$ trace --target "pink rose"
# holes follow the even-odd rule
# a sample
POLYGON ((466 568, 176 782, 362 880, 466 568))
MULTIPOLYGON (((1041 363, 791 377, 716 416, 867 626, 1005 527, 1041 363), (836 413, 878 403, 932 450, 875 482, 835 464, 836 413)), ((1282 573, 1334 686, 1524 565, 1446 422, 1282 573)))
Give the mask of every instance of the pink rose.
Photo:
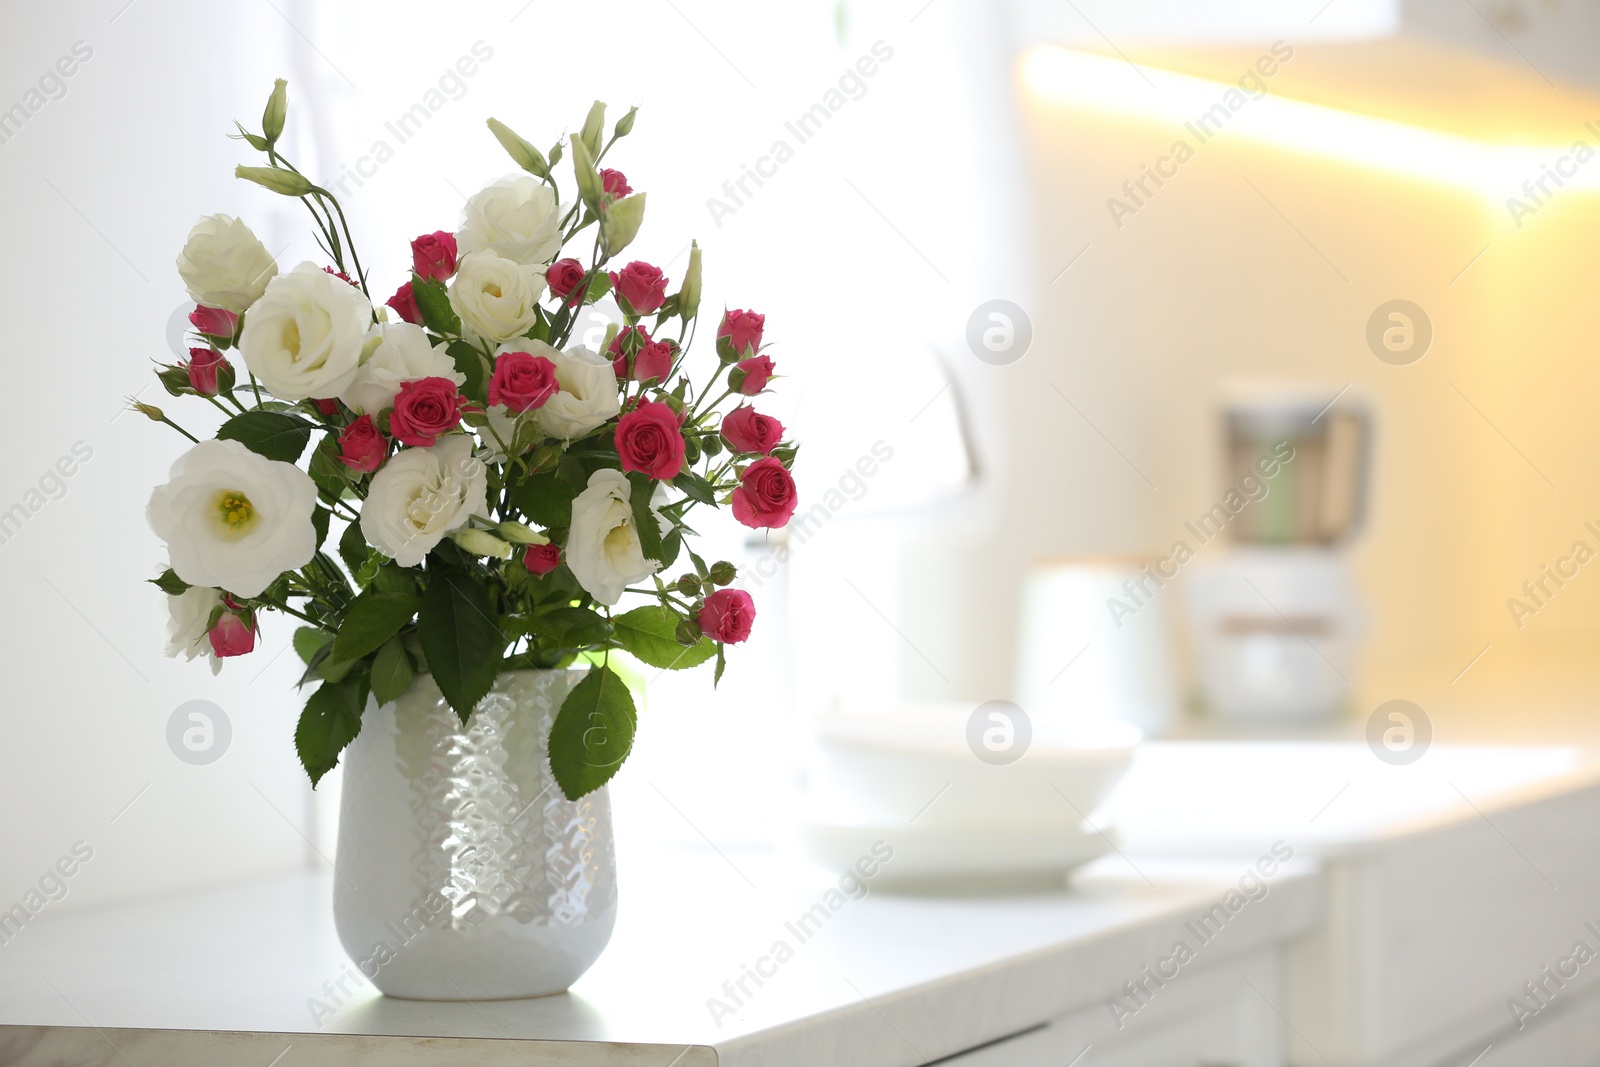
POLYGON ((621 272, 612 272, 609 276, 616 294, 623 303, 623 311, 632 314, 649 314, 659 309, 665 301, 668 278, 657 268, 641 261, 634 261, 626 265, 621 272))
POLYGON ((387 443, 370 415, 363 415, 354 421, 338 436, 339 460, 351 470, 361 473, 368 473, 377 470, 387 455, 387 443))
POLYGON ((797 507, 797 490, 791 474, 777 458, 767 457, 752 464, 741 474, 741 484, 731 493, 731 503, 734 516, 740 523, 753 528, 779 528, 789 521, 797 507))
POLYGON ((632 355, 633 372, 631 376, 632 380, 664 382, 670 374, 675 350, 671 343, 652 341, 642 325, 625 329, 619 333, 607 350, 607 354, 611 355, 615 376, 620 379, 630 378, 628 370, 630 357, 627 352, 628 348, 636 349, 632 355))
POLYGON ((642 472, 657 480, 671 479, 682 472, 685 459, 685 443, 681 432, 679 416, 667 403, 645 400, 621 417, 615 432, 615 441, 622 470, 642 472))
POLYGON ((729 372, 729 386, 743 395, 750 396, 758 394, 766 388, 775 368, 772 360, 764 355, 738 362, 729 372))
POLYGON ((408 281, 400 286, 396 292, 385 304, 395 310, 404 321, 416 325, 423 325, 423 318, 414 296, 412 283, 408 281))
POLYGON ((214 653, 219 659, 245 655, 252 651, 255 643, 256 629, 253 619, 247 619, 226 610, 207 634, 214 653))
POLYGON ((233 378, 231 366, 219 351, 211 348, 189 348, 190 358, 186 365, 190 385, 200 395, 209 397, 218 395, 225 385, 231 385, 233 378))
POLYGON ((764 315, 749 311, 735 309, 726 311, 718 329, 716 346, 719 356, 727 362, 754 357, 761 345, 764 326, 764 315))
POLYGON ((441 230, 415 238, 411 244, 414 272, 426 280, 444 280, 454 274, 457 266, 457 244, 453 233, 441 230))
POLYGON ((632 193, 632 188, 628 185, 626 177, 621 171, 607 168, 599 171, 604 193, 617 198, 624 197, 632 193))
POLYGON ((546 271, 546 279, 551 292, 558 297, 567 297, 582 283, 587 271, 576 258, 565 258, 555 261, 546 271))
POLYGON ((509 411, 517 414, 540 407, 559 391, 554 364, 548 358, 524 352, 506 352, 497 357, 489 385, 487 398, 490 405, 503 405, 509 411))
POLYGON ((438 437, 459 425, 461 410, 466 401, 459 393, 456 384, 448 378, 428 377, 416 380, 402 382, 390 418, 390 431, 397 440, 408 446, 432 447, 438 437))
POLYGON ((211 337, 224 338, 232 338, 237 330, 239 316, 228 310, 197 305, 188 317, 192 326, 201 333, 211 337))
POLYGON ((725 416, 721 423, 720 434, 736 452, 767 455, 779 444, 783 437, 784 428, 779 420, 756 412, 753 408, 742 406, 725 416))
POLYGON ((725 643, 741 643, 749 637, 756 614, 752 599, 748 593, 740 589, 722 588, 707 596, 698 615, 698 621, 703 632, 718 642, 725 643))
POLYGON ((335 416, 339 411, 339 402, 335 399, 313 399, 312 402, 317 408, 321 414, 327 417, 335 416))
POLYGON ((561 551, 558 545, 552 542, 541 545, 532 545, 527 548, 523 560, 525 568, 534 576, 542 576, 551 572, 561 563, 561 551))

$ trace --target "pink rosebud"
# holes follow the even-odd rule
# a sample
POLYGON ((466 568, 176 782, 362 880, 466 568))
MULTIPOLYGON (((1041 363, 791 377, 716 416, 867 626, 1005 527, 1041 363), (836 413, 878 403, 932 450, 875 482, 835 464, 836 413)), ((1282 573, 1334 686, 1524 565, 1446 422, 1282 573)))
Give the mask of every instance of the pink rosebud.
POLYGON ((235 657, 247 654, 254 650, 256 631, 254 622, 230 611, 225 611, 208 633, 209 642, 215 655, 219 658, 235 657))
POLYGON ((742 473, 740 485, 731 493, 731 505, 735 518, 741 523, 752 528, 779 528, 789 521, 797 507, 797 489, 790 473, 777 458, 767 457, 752 464, 742 473))
POLYGON ((656 267, 641 261, 629 262, 620 272, 613 272, 609 275, 615 292, 623 304, 623 311, 633 314, 648 314, 656 311, 664 304, 669 279, 656 267))
POLYGON ((313 398, 312 402, 316 407, 320 413, 326 417, 331 417, 337 414, 339 410, 339 402, 335 399, 317 399, 313 398))
POLYGON ((739 362, 729 371, 729 385, 742 395, 753 396, 763 391, 769 382, 775 368, 770 357, 764 355, 739 362))
POLYGON ((387 455, 387 443, 370 415, 362 415, 348 426, 337 438, 339 449, 339 460, 351 470, 361 473, 369 473, 378 469, 387 455))
POLYGON ((621 171, 607 168, 600 170, 604 194, 614 197, 624 197, 632 193, 632 188, 628 185, 626 177, 621 171))
POLYGON ((631 327, 621 332, 608 348, 607 353, 612 356, 612 364, 616 378, 643 381, 663 382, 670 376, 675 350, 671 342, 653 342, 643 327, 631 327), (625 347, 623 343, 623 336, 634 334, 641 340, 632 341, 625 347), (625 348, 634 348, 632 356, 632 375, 629 374, 629 356, 625 348))
POLYGON ((401 383, 390 417, 390 430, 396 440, 405 445, 417 447, 432 447, 440 436, 457 427, 466 401, 452 380, 440 377, 427 377, 401 383))
POLYGON ((231 366, 219 351, 211 348, 189 348, 190 358, 186 365, 190 385, 200 395, 209 397, 217 395, 222 389, 221 378, 226 377, 229 384, 232 380, 231 366))
POLYGON ((679 415, 665 402, 643 400, 620 418, 615 433, 615 441, 622 470, 642 472, 657 480, 671 479, 682 472, 685 460, 685 443, 681 432, 679 415))
POLYGON ((526 569, 535 576, 542 576, 551 572, 561 563, 562 557, 560 547, 552 542, 546 544, 529 546, 524 555, 523 562, 526 569))
POLYGON ((455 274, 457 264, 457 245, 455 236, 451 232, 441 230, 415 238, 411 244, 414 272, 427 280, 443 280, 455 274))
POLYGON ((414 295, 412 282, 408 281, 401 285, 394 295, 386 301, 386 305, 395 310, 398 315, 406 322, 415 325, 422 325, 424 321, 414 295))
POLYGON ((189 316, 189 321, 196 330, 205 335, 218 338, 232 338, 237 330, 239 315, 225 309, 197 305, 189 316))
POLYGON ((756 412, 753 408, 742 406, 725 416, 721 423, 720 434, 734 450, 741 453, 767 455, 781 442, 785 429, 779 420, 756 412))
POLYGON ((353 287, 359 288, 356 282, 346 273, 342 271, 337 271, 331 266, 324 266, 324 272, 342 280, 353 287))
POLYGON ((707 596, 698 615, 698 621, 703 632, 718 642, 726 644, 744 642, 750 635, 756 613, 752 598, 746 591, 730 588, 719 589, 707 596))
POLYGON ((554 362, 543 356, 535 356, 526 352, 506 352, 497 357, 488 388, 487 400, 490 405, 502 405, 510 412, 519 414, 543 406, 559 389, 554 362))
POLYGON ((734 309, 725 312, 717 333, 717 350, 720 357, 727 362, 754 357, 761 345, 764 326, 764 315, 749 311, 734 309))
POLYGON ((553 262, 546 271, 546 280, 552 293, 559 297, 568 297, 582 282, 587 272, 576 258, 564 258, 553 262))

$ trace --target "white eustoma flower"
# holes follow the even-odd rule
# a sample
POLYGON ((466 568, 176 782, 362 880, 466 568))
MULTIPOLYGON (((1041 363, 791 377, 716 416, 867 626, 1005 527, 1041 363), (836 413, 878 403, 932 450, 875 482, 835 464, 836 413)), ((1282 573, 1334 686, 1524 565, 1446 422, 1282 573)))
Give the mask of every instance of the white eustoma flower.
POLYGON ((544 291, 545 281, 542 271, 500 256, 493 251, 479 251, 462 257, 448 291, 449 304, 461 320, 464 332, 469 339, 497 344, 525 334, 537 321, 538 302, 544 291))
POLYGON ((597 602, 608 606, 617 603, 626 587, 655 573, 662 564, 644 557, 631 506, 632 488, 625 475, 618 470, 600 469, 590 476, 587 486, 574 500, 565 560, 580 584, 597 602))
POLYGON ((402 383, 429 377, 448 378, 459 387, 465 384, 467 378, 457 370, 453 359, 444 347, 431 344, 425 331, 421 327, 405 322, 376 324, 369 332, 364 346, 372 346, 359 365, 352 383, 338 397, 357 414, 374 414, 391 407, 402 383))
POLYGON ((257 596, 282 573, 305 566, 316 553, 316 534, 312 521, 318 490, 308 475, 293 464, 264 458, 233 440, 215 440, 198 442, 173 464, 170 482, 153 490, 146 513, 152 529, 167 545, 173 571, 189 585, 219 588, 246 599, 257 596))
POLYGON ((472 453, 472 439, 464 435, 448 435, 429 448, 404 448, 374 474, 361 511, 360 527, 368 543, 403 567, 416 566, 452 531, 464 526, 472 515, 488 517, 486 468, 472 453))
POLYGON ((485 250, 524 265, 542 268, 550 263, 560 248, 560 210, 554 192, 549 186, 527 174, 515 173, 498 180, 470 198, 464 206, 461 225, 456 235, 458 252, 463 255, 485 250))
POLYGON ((274 396, 287 401, 336 398, 352 384, 358 370, 366 333, 372 325, 372 306, 360 290, 308 261, 288 273, 275 277, 247 314, 238 344, 248 368, 274 396))
POLYGON ((166 656, 174 658, 181 656, 187 661, 192 661, 197 655, 204 655, 209 659, 213 674, 220 673, 221 659, 216 656, 209 640, 209 622, 212 611, 222 602, 220 590, 208 587, 193 586, 176 596, 168 595, 169 619, 167 629, 168 642, 165 651, 166 656))
POLYGON ((201 217, 191 231, 175 263, 190 295, 200 305, 242 313, 261 297, 267 285, 278 272, 277 263, 244 222, 225 213, 201 217))
POLYGON ((618 381, 611 363, 591 350, 583 347, 572 347, 563 352, 537 342, 529 342, 528 352, 545 356, 554 362, 559 391, 537 410, 536 417, 541 429, 549 436, 570 440, 580 437, 617 415, 620 410, 618 381))

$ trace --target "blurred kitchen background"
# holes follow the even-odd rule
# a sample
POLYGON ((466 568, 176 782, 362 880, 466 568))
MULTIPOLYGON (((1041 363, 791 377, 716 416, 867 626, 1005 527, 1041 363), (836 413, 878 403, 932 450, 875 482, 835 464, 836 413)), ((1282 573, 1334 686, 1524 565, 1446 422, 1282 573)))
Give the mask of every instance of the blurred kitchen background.
MULTIPOLYGON (((1581 567, 1531 600, 1525 590, 1600 525, 1595 225, 1600 224, 1600 5, 1572 0, 1262 0, 1202 6, 1154 0, 865 0, 752 6, 707 0, 618 0, 599 17, 547 0, 478 4, 106 1, 14 11, 0 46, 0 255, 10 372, 0 510, 23 505, 0 542, 6 822, 0 893, 22 888, 78 838, 97 849, 67 907, 322 864, 331 851, 336 776, 312 797, 292 753, 296 664, 283 622, 219 676, 162 657, 164 608, 149 578, 162 557, 142 508, 183 442, 122 408, 128 395, 162 404, 148 365, 171 359, 186 302, 172 260, 196 216, 222 210, 245 218, 286 266, 317 253, 295 206, 231 177, 250 152, 226 136, 235 118, 254 126, 274 76, 289 78, 289 152, 306 173, 342 188, 362 255, 385 294, 403 281, 410 235, 454 226, 462 198, 511 168, 482 122, 492 114, 541 145, 576 126, 593 98, 642 109, 620 165, 652 210, 635 252, 679 277, 691 235, 705 248, 706 304, 763 310, 784 387, 767 406, 801 438, 802 518, 764 544, 722 531, 762 616, 716 694, 704 677, 654 679, 635 758, 617 784, 622 832, 749 848, 768 840, 802 771, 792 743, 813 711, 1001 699, 1116 715, 1137 678, 1155 731, 1181 736, 1362 736, 1373 709, 1399 698, 1427 710, 1435 743, 1474 741, 1516 721, 1528 740, 1581 742, 1594 701, 1600 584, 1581 567), (1269 669, 1274 640, 1333 666, 1340 682, 1313 715, 1243 720, 1204 700, 1190 580, 1235 558, 1230 535, 1204 544, 1185 530, 1239 482, 1222 413, 1228 404, 1299 422, 1314 439, 1349 411, 1370 429, 1370 485, 1348 456, 1323 481, 1366 502, 1364 519, 1327 551, 1349 614, 1256 608, 1269 669), (174 758, 165 731, 175 707, 199 698, 224 708, 233 734, 221 760, 196 767, 174 758), (1196 551, 1125 628, 1105 627, 1107 598, 1182 539, 1196 551), (1427 343, 1381 340, 1395 326, 1427 343), (77 450, 70 478, 48 473, 77 450)), ((1228 634, 1255 632, 1223 610, 1228 634)))

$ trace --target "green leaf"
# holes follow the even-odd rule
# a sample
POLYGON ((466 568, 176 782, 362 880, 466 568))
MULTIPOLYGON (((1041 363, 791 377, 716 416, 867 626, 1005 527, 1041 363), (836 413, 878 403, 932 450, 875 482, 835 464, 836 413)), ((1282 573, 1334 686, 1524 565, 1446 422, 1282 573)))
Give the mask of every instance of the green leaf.
POLYGON ((679 670, 697 666, 712 657, 716 653, 715 643, 704 637, 693 646, 685 646, 676 639, 680 616, 661 605, 646 605, 612 618, 616 638, 624 649, 646 664, 657 668, 679 670))
POLYGON ((577 487, 552 472, 529 477, 511 489, 510 499, 513 505, 534 524, 553 529, 567 528, 571 523, 571 505, 578 492, 577 487))
POLYGON ((313 526, 317 536, 316 545, 319 549, 327 538, 332 513, 329 509, 318 506, 314 508, 312 518, 313 526))
POLYGON ((302 455, 309 441, 312 424, 304 418, 279 412, 259 411, 247 411, 231 418, 222 425, 216 436, 221 440, 235 440, 251 450, 269 459, 293 463, 302 455))
POLYGON ((418 633, 423 651, 439 689, 465 725, 478 702, 487 694, 497 675, 506 642, 485 589, 467 575, 435 571, 431 576, 421 599, 418 621, 418 633))
POLYGON ((163 592, 170 596, 178 596, 188 590, 191 586, 178 577, 173 569, 169 568, 156 578, 147 580, 152 584, 156 585, 163 592))
POLYGON ((648 559, 660 561, 663 555, 662 537, 657 517, 649 505, 656 483, 646 474, 635 472, 627 475, 631 486, 630 504, 643 555, 648 559))
POLYGON ((599 788, 612 778, 631 750, 636 727, 636 710, 623 680, 606 665, 596 665, 566 698, 551 728, 548 750, 552 771, 565 796, 573 801, 599 788))
POLYGON ((714 688, 719 684, 725 670, 726 665, 725 654, 725 645, 719 643, 716 646, 716 663, 713 682, 714 688))
POLYGON ((309 626, 302 626, 295 631, 292 640, 295 651, 306 665, 311 665, 318 651, 330 643, 334 637, 332 633, 319 627, 309 626))
POLYGON ((426 279, 412 273, 412 292, 427 328, 438 334, 459 338, 461 332, 461 322, 450 304, 446 287, 442 282, 426 279))
POLYGON ((612 635, 612 627, 603 616, 587 608, 563 607, 521 620, 518 627, 525 633, 552 647, 575 649, 601 643, 612 635))
POLYGON ((313 451, 309 466, 309 474, 325 500, 335 501, 341 498, 348 484, 345 466, 337 459, 339 448, 336 434, 326 433, 313 451))
POLYGON ((390 640, 379 649, 372 668, 372 692, 379 704, 386 704, 395 700, 408 689, 414 677, 414 667, 401 639, 397 637, 390 640))
POLYGON ((370 558, 371 552, 358 522, 351 522, 343 533, 338 544, 338 554, 352 574, 357 576, 358 582, 360 573, 370 558))
POLYGON ((352 679, 337 683, 325 682, 308 699, 296 729, 295 740, 297 751, 314 787, 327 772, 337 766, 339 754, 360 732, 364 686, 352 679))
POLYGON ((671 567, 675 562, 683 546, 683 530, 675 525, 663 540, 662 557, 661 561, 663 569, 671 567))
POLYGON ((368 591, 355 599, 348 609, 335 641, 332 655, 339 660, 352 661, 362 658, 375 651, 394 636, 410 622, 418 607, 418 598, 406 594, 368 591))
POLYGON ((673 486, 690 498, 700 503, 715 506, 716 501, 714 491, 711 485, 705 478, 694 472, 686 469, 673 480, 673 486))
POLYGON ((486 398, 486 381, 484 373, 482 353, 469 342, 462 340, 456 340, 447 345, 447 351, 454 361, 457 371, 465 376, 466 381, 462 388, 463 394, 471 398, 481 400, 486 398))

